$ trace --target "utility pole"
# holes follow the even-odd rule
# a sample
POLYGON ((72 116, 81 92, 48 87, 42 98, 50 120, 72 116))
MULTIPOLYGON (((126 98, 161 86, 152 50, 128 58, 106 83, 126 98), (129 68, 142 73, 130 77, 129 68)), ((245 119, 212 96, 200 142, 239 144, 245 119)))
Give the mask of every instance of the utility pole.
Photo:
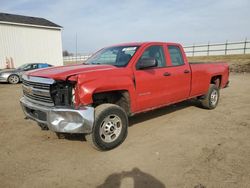
POLYGON ((76 59, 75 57, 76 60, 76 64, 77 62, 77 56, 78 50, 77 52, 78 48, 77 39, 77 34, 76 32, 75 43, 76 46, 74 47, 76 47, 75 52, 76 59))
POLYGON ((244 54, 246 54, 247 41, 247 37, 245 38, 244 47, 244 54))

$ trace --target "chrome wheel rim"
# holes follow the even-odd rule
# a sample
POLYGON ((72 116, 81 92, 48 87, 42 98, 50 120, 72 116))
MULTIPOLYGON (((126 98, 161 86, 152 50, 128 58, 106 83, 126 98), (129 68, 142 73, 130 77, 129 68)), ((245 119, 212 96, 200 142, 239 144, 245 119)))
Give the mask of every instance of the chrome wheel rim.
POLYGON ((213 90, 211 94, 211 95, 210 99, 211 103, 213 106, 216 105, 216 104, 218 100, 218 92, 215 90, 213 90))
POLYGON ((118 138, 121 133, 122 127, 122 122, 120 118, 116 115, 113 114, 108 116, 102 121, 99 132, 100 136, 100 137, 104 142, 109 143, 114 141, 118 138))
POLYGON ((10 76, 9 81, 12 83, 18 83, 19 79, 17 76, 10 76))

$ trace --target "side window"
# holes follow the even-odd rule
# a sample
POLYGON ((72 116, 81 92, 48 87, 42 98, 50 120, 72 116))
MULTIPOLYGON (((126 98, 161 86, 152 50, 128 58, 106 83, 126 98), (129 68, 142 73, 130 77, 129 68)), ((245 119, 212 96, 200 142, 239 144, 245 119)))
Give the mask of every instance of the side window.
POLYGON ((31 67, 31 69, 37 69, 38 67, 38 65, 36 64, 32 64, 31 67))
POLYGON ((168 50, 170 54, 171 62, 172 60, 172 65, 175 66, 184 65, 184 62, 181 51, 180 51, 179 47, 175 46, 168 46, 168 50))
POLYGON ((142 55, 139 60, 140 61, 141 59, 154 58, 157 60, 157 67, 165 67, 166 65, 166 63, 164 55, 164 51, 162 46, 151 46, 147 48, 142 55))
POLYGON ((45 68, 49 66, 46 64, 38 64, 38 68, 45 68))

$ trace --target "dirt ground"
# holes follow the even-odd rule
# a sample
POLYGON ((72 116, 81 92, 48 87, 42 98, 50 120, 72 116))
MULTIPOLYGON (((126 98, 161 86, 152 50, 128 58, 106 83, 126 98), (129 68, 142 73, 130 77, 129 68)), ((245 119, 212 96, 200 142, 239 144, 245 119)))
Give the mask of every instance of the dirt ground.
POLYGON ((49 131, 42 131, 32 120, 25 120, 19 104, 19 99, 21 95, 21 84, 17 85, 0 84, 0 102, 1 106, 0 115, 0 187, 16 187, 20 188, 35 187, 97 187, 101 188, 120 187, 185 187, 192 188, 213 187, 217 188, 250 187, 250 74, 231 74, 231 79, 230 87, 222 90, 219 106, 214 110, 207 110, 197 107, 197 103, 190 101, 136 116, 130 119, 130 126, 128 136, 124 143, 116 149, 106 152, 96 151, 83 139, 82 135, 68 136, 64 139, 58 139, 55 134, 49 131))

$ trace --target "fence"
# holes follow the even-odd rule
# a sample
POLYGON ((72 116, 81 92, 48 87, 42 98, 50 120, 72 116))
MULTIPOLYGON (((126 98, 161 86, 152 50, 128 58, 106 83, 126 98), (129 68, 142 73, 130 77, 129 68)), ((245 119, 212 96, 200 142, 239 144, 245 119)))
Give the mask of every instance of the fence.
POLYGON ((71 56, 64 56, 63 58, 64 64, 65 62, 68 63, 73 63, 77 62, 78 63, 86 61, 92 54, 87 54, 83 55, 71 56))
MULTIPOLYGON (((245 41, 235 42, 230 42, 226 41, 225 43, 203 44, 187 46, 184 46, 184 50, 187 56, 201 56, 220 55, 224 55, 243 54, 250 54, 250 42, 246 39, 245 41)), ((91 55, 92 54, 84 54, 86 55, 68 56, 64 57, 63 59, 64 63, 77 63, 86 61, 91 55)))
POLYGON ((211 43, 199 45, 184 46, 184 50, 185 50, 187 56, 201 56, 220 55, 224 55, 243 54, 249 54, 250 52, 250 41, 247 41, 247 38, 245 41, 235 42, 230 42, 226 41, 225 43, 221 43, 209 44, 211 43))

